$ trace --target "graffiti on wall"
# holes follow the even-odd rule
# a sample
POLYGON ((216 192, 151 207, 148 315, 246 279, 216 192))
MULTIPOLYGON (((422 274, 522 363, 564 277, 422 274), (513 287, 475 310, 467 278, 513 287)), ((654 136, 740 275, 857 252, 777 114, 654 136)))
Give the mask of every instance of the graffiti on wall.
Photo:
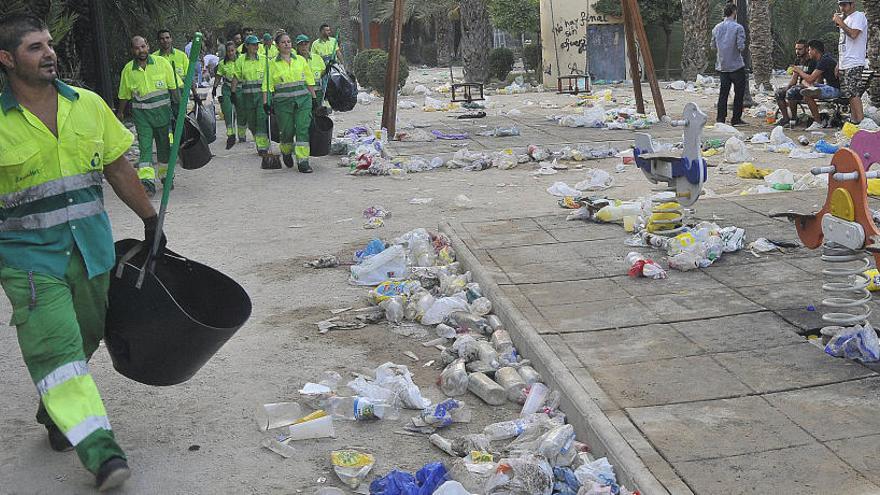
POLYGON ((567 52, 576 50, 578 54, 587 52, 586 26, 590 24, 605 23, 609 22, 608 16, 603 14, 590 14, 586 11, 582 11, 577 15, 566 19, 562 19, 555 23, 554 30, 559 49, 567 52))

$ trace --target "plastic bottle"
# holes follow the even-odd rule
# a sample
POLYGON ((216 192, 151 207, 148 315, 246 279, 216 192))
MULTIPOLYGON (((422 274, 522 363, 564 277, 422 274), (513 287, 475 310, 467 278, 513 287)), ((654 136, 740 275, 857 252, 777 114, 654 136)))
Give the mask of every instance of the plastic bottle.
POLYGON ((471 303, 469 307, 471 312, 477 315, 484 316, 491 312, 492 308, 492 304, 490 300, 484 297, 480 297, 475 300, 471 303))
POLYGON ((575 434, 572 425, 563 425, 552 429, 542 436, 538 447, 537 452, 544 455, 554 465, 561 464, 566 465, 558 460, 563 459, 570 462, 574 457, 575 449, 572 448, 575 438, 575 434))
POLYGON ((611 222, 622 221, 625 216, 638 216, 642 214, 642 204, 629 202, 616 205, 609 205, 602 208, 595 215, 596 220, 602 222, 611 222))
POLYGON ((515 401, 521 396, 523 389, 527 386, 517 371, 511 367, 503 367, 498 369, 495 375, 495 380, 500 386, 506 390, 508 400, 515 401))
POLYGON ((809 139, 804 135, 800 135, 797 139, 800 144, 805 146, 809 144, 809 139))
POLYGON ((491 341, 496 351, 500 354, 508 353, 513 347, 513 343, 509 333, 501 327, 492 333, 491 341))
POLYGON ((503 325, 499 317, 493 314, 484 316, 493 332, 503 328, 503 325))
POLYGON ((505 390, 499 385, 482 372, 476 372, 470 374, 468 381, 468 389, 489 405, 500 405, 506 402, 507 395, 505 390))
POLYGON ((396 420, 400 418, 400 412, 399 408, 383 402, 357 396, 351 397, 332 397, 328 399, 328 410, 334 417, 358 421, 371 420, 375 419, 396 420))
POLYGON ((496 369, 498 368, 498 354, 492 344, 484 340, 479 340, 477 344, 479 351, 479 360, 496 369))
POLYGON ((381 302, 379 306, 383 308, 385 311, 386 320, 390 323, 396 325, 400 324, 403 320, 404 314, 404 306, 402 297, 398 296, 394 296, 381 302))
POLYGON ((522 418, 536 412, 543 406, 549 392, 549 390, 547 386, 540 382, 536 382, 530 386, 521 414, 522 418))
POLYGON ((447 323, 451 326, 458 329, 470 332, 486 333, 489 326, 487 320, 482 317, 469 312, 470 311, 456 311, 447 316, 447 323))
POLYGON ((527 385, 531 385, 542 380, 540 375, 533 367, 529 366, 521 366, 518 371, 521 377, 527 385))
POLYGON ((436 327, 436 333, 438 337, 449 338, 455 338, 457 333, 455 329, 445 324, 440 323, 436 327))
POLYGON ((516 437, 538 425, 541 419, 547 417, 544 415, 533 415, 533 416, 495 423, 488 425, 483 429, 483 433, 492 441, 504 440, 516 437))
POLYGON ((440 374, 440 387, 442 392, 448 396, 458 396, 463 395, 468 391, 469 378, 465 366, 464 360, 458 359, 447 366, 440 374))

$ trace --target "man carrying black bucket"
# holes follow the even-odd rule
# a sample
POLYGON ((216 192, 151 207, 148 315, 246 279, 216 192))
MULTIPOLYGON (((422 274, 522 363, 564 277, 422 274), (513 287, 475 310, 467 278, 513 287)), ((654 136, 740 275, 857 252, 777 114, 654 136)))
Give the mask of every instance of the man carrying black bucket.
POLYGON ((75 449, 83 465, 96 476, 96 487, 101 491, 122 485, 130 474, 124 453, 115 440, 101 397, 86 364, 102 339, 108 298, 109 272, 116 259, 110 225, 103 206, 102 179, 106 179, 119 198, 144 220, 147 243, 156 236, 157 216, 141 185, 137 173, 124 156, 134 138, 99 96, 85 89, 71 87, 58 80, 57 65, 51 37, 44 22, 29 15, 0 16, 0 67, 9 82, 0 95, 0 283, 11 303, 21 353, 41 398, 36 420, 47 428, 50 446, 57 451, 75 449))

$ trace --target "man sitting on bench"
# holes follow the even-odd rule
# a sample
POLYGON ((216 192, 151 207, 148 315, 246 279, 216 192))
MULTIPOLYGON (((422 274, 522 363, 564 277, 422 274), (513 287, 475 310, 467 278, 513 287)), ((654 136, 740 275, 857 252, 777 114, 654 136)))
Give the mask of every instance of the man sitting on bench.
POLYGON ((808 56, 816 62, 816 68, 809 74, 796 66, 792 70, 801 77, 805 88, 800 91, 810 110, 814 121, 806 130, 812 131, 828 127, 828 122, 823 122, 819 113, 817 99, 832 100, 840 96, 840 84, 836 74, 837 61, 825 52, 824 44, 820 41, 815 39, 808 42, 808 56))
MULTIPOLYGON (((796 73, 792 71, 792 76, 786 87, 777 88, 775 96, 781 115, 781 116, 773 125, 786 125, 795 126, 797 119, 797 111, 798 103, 802 101, 804 97, 799 93, 804 87, 801 83, 801 77, 796 73)), ((807 74, 809 74, 816 68, 816 61, 808 56, 807 40, 801 39, 795 43, 795 51, 796 59, 793 67, 797 67, 807 74)))

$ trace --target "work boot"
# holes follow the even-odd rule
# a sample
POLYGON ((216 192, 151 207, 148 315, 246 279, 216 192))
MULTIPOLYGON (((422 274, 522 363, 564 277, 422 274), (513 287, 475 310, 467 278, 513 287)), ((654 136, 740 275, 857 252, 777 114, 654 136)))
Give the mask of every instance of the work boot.
POLYGON ((312 173, 313 171, 308 162, 308 160, 303 160, 298 163, 298 168, 299 172, 304 173, 312 173))
POLYGON ((57 452, 65 452, 73 450, 73 446, 59 428, 53 424, 49 425, 46 425, 50 447, 57 452))
POLYGON ((236 138, 234 135, 230 135, 227 139, 226 146, 226 150, 230 149, 234 146, 236 142, 236 138))
POLYGON ((131 473, 129 467, 124 459, 117 457, 112 457, 103 463, 98 470, 95 476, 96 480, 96 487, 99 492, 103 492, 121 486, 130 477, 131 473))
POLYGON ((289 154, 282 154, 282 157, 284 164, 287 168, 291 168, 294 166, 294 162, 292 156, 289 154))
POLYGON ((246 142, 246 138, 245 136, 241 136, 238 138, 238 142, 240 143, 244 143, 246 142))

